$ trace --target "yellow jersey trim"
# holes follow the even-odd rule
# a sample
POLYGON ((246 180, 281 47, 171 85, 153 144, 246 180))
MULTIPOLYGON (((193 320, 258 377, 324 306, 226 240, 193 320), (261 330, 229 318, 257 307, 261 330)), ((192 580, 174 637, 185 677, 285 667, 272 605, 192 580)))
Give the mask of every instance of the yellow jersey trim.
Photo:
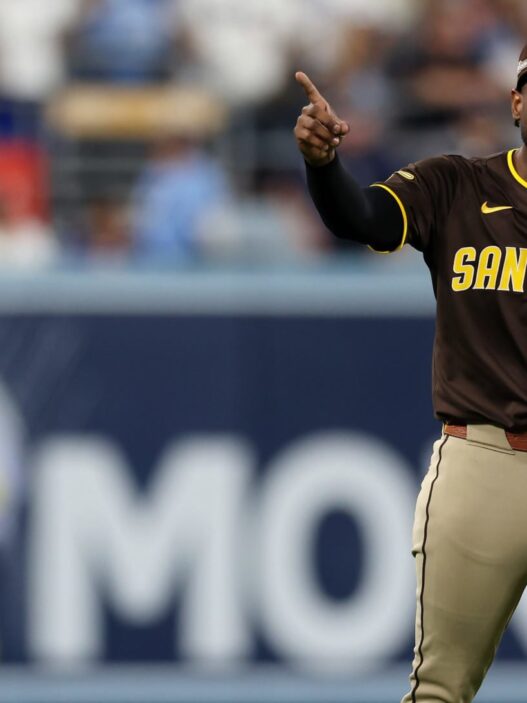
POLYGON ((508 153, 507 158, 509 169, 512 175, 515 179, 518 182, 525 188, 527 188, 527 180, 523 179, 518 172, 515 166, 513 158, 514 153, 520 149, 511 149, 508 153))
MULTIPOLYGON (((408 216, 404 205, 399 197, 391 188, 384 184, 376 183, 371 186, 381 188, 388 192, 396 201, 401 211, 403 219, 403 233, 401 242, 396 249, 388 251, 383 251, 377 250, 370 246, 368 247, 376 253, 383 254, 390 254, 402 249, 406 242, 408 230, 408 216)), ((526 186, 527 188, 527 181, 526 186)))

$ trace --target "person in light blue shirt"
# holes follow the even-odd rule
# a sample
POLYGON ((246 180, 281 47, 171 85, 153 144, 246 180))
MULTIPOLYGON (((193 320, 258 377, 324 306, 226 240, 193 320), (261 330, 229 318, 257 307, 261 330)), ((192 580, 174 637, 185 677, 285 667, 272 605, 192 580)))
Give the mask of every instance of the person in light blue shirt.
POLYGON ((133 247, 139 259, 149 260, 185 262, 198 260, 201 256, 199 240, 200 227, 211 212, 227 204, 230 198, 229 184, 225 173, 206 152, 197 147, 179 140, 167 140, 158 149, 154 158, 144 171, 137 185, 134 198, 133 247))

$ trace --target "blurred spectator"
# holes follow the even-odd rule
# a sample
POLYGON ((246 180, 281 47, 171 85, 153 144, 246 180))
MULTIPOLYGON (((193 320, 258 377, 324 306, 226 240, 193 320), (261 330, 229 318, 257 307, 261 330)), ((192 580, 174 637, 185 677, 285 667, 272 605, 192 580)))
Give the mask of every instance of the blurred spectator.
POLYGON ((303 38, 300 57, 303 70, 306 70, 323 84, 326 77, 330 88, 333 84, 335 77, 347 56, 357 51, 356 38, 364 28, 374 33, 376 38, 382 38, 380 42, 375 41, 372 33, 369 39, 368 52, 375 65, 382 64, 385 57, 386 39, 409 29, 415 19, 415 14, 420 0, 341 0, 309 0, 304 6, 304 11, 298 32, 303 38))
POLYGON ((508 148, 513 141, 515 129, 511 118, 509 130, 503 129, 498 121, 491 116, 475 113, 466 115, 457 122, 453 135, 455 140, 455 151, 469 157, 474 157, 493 153, 508 148))
POLYGON ((231 104, 241 106, 261 102, 279 92, 291 78, 291 55, 302 38, 310 13, 310 5, 300 0, 224 0, 179 0, 179 15, 189 39, 197 69, 193 78, 209 88, 231 104))
MULTIPOLYGON (((42 260, 42 242, 53 248, 52 240, 34 235, 47 221, 47 188, 43 186, 41 109, 68 75, 63 63, 66 50, 71 79, 94 82, 74 105, 65 100, 63 120, 52 122, 59 138, 53 140, 54 220, 72 232, 67 244, 89 258, 123 261, 130 259, 286 260, 320 254, 332 243, 313 216, 303 186, 288 174, 302 166, 290 132, 304 99, 291 78, 295 69, 307 70, 340 113, 352 122, 352 131, 340 153, 363 185, 383 178, 402 164, 440 152, 487 153, 514 145, 517 135, 511 124, 507 96, 513 84, 517 56, 527 34, 527 3, 523 0, 217 0, 51 0, 0 0, 0 182, 3 240, 11 251, 35 240, 35 260, 42 260), (193 140, 162 139, 145 165, 153 136, 132 127, 156 121, 160 115, 175 116, 178 111, 193 124, 193 140), (220 97, 234 110, 227 130, 201 103, 194 118, 182 100, 186 83, 220 97), (205 141, 201 116, 223 130, 217 147, 222 160, 214 161, 198 143, 205 141), (126 88, 127 104, 118 85, 113 105, 101 91, 107 82, 142 85, 145 100, 137 100, 137 86, 126 88), (90 133, 87 141, 71 127, 78 115, 106 128, 90 133), (154 82, 161 92, 177 78, 173 108, 152 98, 154 82), (245 195, 234 199, 229 192, 231 179, 245 195), (117 115, 121 134, 114 129, 117 115)), ((60 95, 73 95, 72 85, 60 95)))
POLYGON ((14 220, 29 219, 46 219, 48 215, 48 178, 47 159, 40 146, 20 140, 0 140, 0 188, 10 219, 14 220))
POLYGON ((198 234, 201 222, 210 212, 224 205, 229 200, 229 186, 225 172, 201 147, 188 140, 169 137, 161 140, 155 149, 153 157, 140 177, 135 193, 135 210, 133 226, 134 248, 138 256, 146 260, 191 261, 200 256, 198 234))
POLYGON ((46 172, 45 161, 39 147, 20 141, 0 142, 0 266, 12 266, 16 268, 33 268, 44 267, 54 262, 58 254, 58 246, 50 228, 46 223, 48 215, 47 193, 45 183, 46 172))
POLYGON ((88 205, 86 216, 87 230, 83 249, 91 260, 102 260, 110 262, 121 262, 126 260, 130 253, 131 245, 130 225, 127 210, 123 203, 109 198, 102 198, 88 205))
POLYGON ((359 109, 343 110, 339 112, 353 125, 353 129, 344 142, 340 152, 340 157, 363 187, 385 179, 401 166, 393 152, 388 134, 383 128, 383 123, 374 113, 359 109))
POLYGON ((170 72, 176 24, 172 22, 171 0, 84 0, 78 24, 70 36, 69 47, 70 71, 75 78, 95 81, 136 82, 155 81, 168 78, 170 72))
POLYGON ((275 250, 275 258, 285 258, 289 256, 299 259, 306 258, 311 258, 325 249, 329 249, 330 242, 319 217, 313 213, 311 203, 307 201, 304 183, 286 173, 279 175, 271 172, 261 174, 256 193, 258 197, 267 207, 270 213, 274 214, 278 224, 277 228, 268 227, 265 237, 267 247, 270 248, 268 242, 272 242, 275 250))
POLYGON ((46 2, 39 0, 0 0, 0 88, 3 95, 14 99, 39 102, 46 98, 52 90, 60 84, 64 76, 63 36, 78 12, 79 0, 53 0, 46 2))
MULTIPOLYGON (((481 38, 488 30, 493 18, 487 0, 444 0, 440 2, 427 2, 421 20, 414 31, 400 45, 391 66, 392 74, 396 80, 400 115, 403 125, 414 128, 445 125, 475 109, 481 110, 500 105, 505 96, 492 77, 485 71, 486 47, 481 38)), ((511 66, 511 76, 514 70, 511 66)))
POLYGON ((329 88, 333 103, 339 103, 339 109, 345 111, 353 107, 365 115, 370 114, 376 126, 381 119, 386 123, 390 118, 394 98, 393 87, 386 72, 386 61, 391 44, 386 34, 371 25, 345 25, 341 31, 341 40, 339 57, 331 76, 329 88))
POLYGON ((295 175, 285 173, 279 176, 274 172, 263 172, 258 175, 250 192, 230 202, 203 220, 200 232, 201 252, 208 261, 235 261, 249 263, 289 262, 313 258, 325 249, 329 249, 330 239, 313 207, 306 197, 305 184, 295 175))
POLYGON ((374 27, 384 32, 401 32, 408 29, 415 19, 415 15, 422 0, 376 0, 372 3, 372 0, 311 0, 319 17, 325 16, 336 22, 357 25, 374 27))
POLYGON ((16 215, 10 207, 7 200, 0 193, 0 268, 8 267, 14 269, 34 269, 50 267, 57 259, 59 254, 57 243, 50 228, 41 220, 36 217, 16 215))
POLYGON ((487 27, 481 32, 481 42, 485 45, 487 58, 486 69, 495 81, 506 91, 511 88, 511 72, 510 67, 516 64, 518 57, 527 37, 527 4, 522 0, 491 0, 487 8, 487 27))

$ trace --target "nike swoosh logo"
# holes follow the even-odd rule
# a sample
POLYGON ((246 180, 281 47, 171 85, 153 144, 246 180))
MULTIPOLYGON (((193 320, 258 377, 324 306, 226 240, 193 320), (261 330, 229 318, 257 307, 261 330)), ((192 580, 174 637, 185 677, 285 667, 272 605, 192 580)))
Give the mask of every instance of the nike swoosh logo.
POLYGON ((491 207, 488 205, 488 201, 487 201, 482 205, 481 210, 481 212, 486 215, 495 213, 501 211, 508 210, 514 208, 511 206, 505 206, 491 207))

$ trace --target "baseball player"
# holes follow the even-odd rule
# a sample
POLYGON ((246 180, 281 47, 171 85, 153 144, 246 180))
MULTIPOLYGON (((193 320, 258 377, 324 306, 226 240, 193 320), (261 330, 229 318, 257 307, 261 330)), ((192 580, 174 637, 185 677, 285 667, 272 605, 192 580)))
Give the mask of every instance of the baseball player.
POLYGON ((413 537, 417 579, 416 638, 410 691, 402 703, 467 703, 474 698, 495 655, 496 649, 527 583, 527 86, 527 44, 520 56, 516 87, 512 92, 512 115, 521 132, 522 147, 483 158, 468 159, 455 155, 432 158, 407 166, 384 181, 362 190, 340 163, 336 150, 351 128, 337 116, 304 72, 295 76, 310 100, 298 120, 294 133, 306 163, 309 192, 325 224, 337 237, 361 242, 382 253, 394 252, 409 244, 422 252, 431 274, 437 305, 436 335, 433 356, 433 397, 436 416, 443 421, 442 437, 436 442, 429 469, 417 501, 413 537))

